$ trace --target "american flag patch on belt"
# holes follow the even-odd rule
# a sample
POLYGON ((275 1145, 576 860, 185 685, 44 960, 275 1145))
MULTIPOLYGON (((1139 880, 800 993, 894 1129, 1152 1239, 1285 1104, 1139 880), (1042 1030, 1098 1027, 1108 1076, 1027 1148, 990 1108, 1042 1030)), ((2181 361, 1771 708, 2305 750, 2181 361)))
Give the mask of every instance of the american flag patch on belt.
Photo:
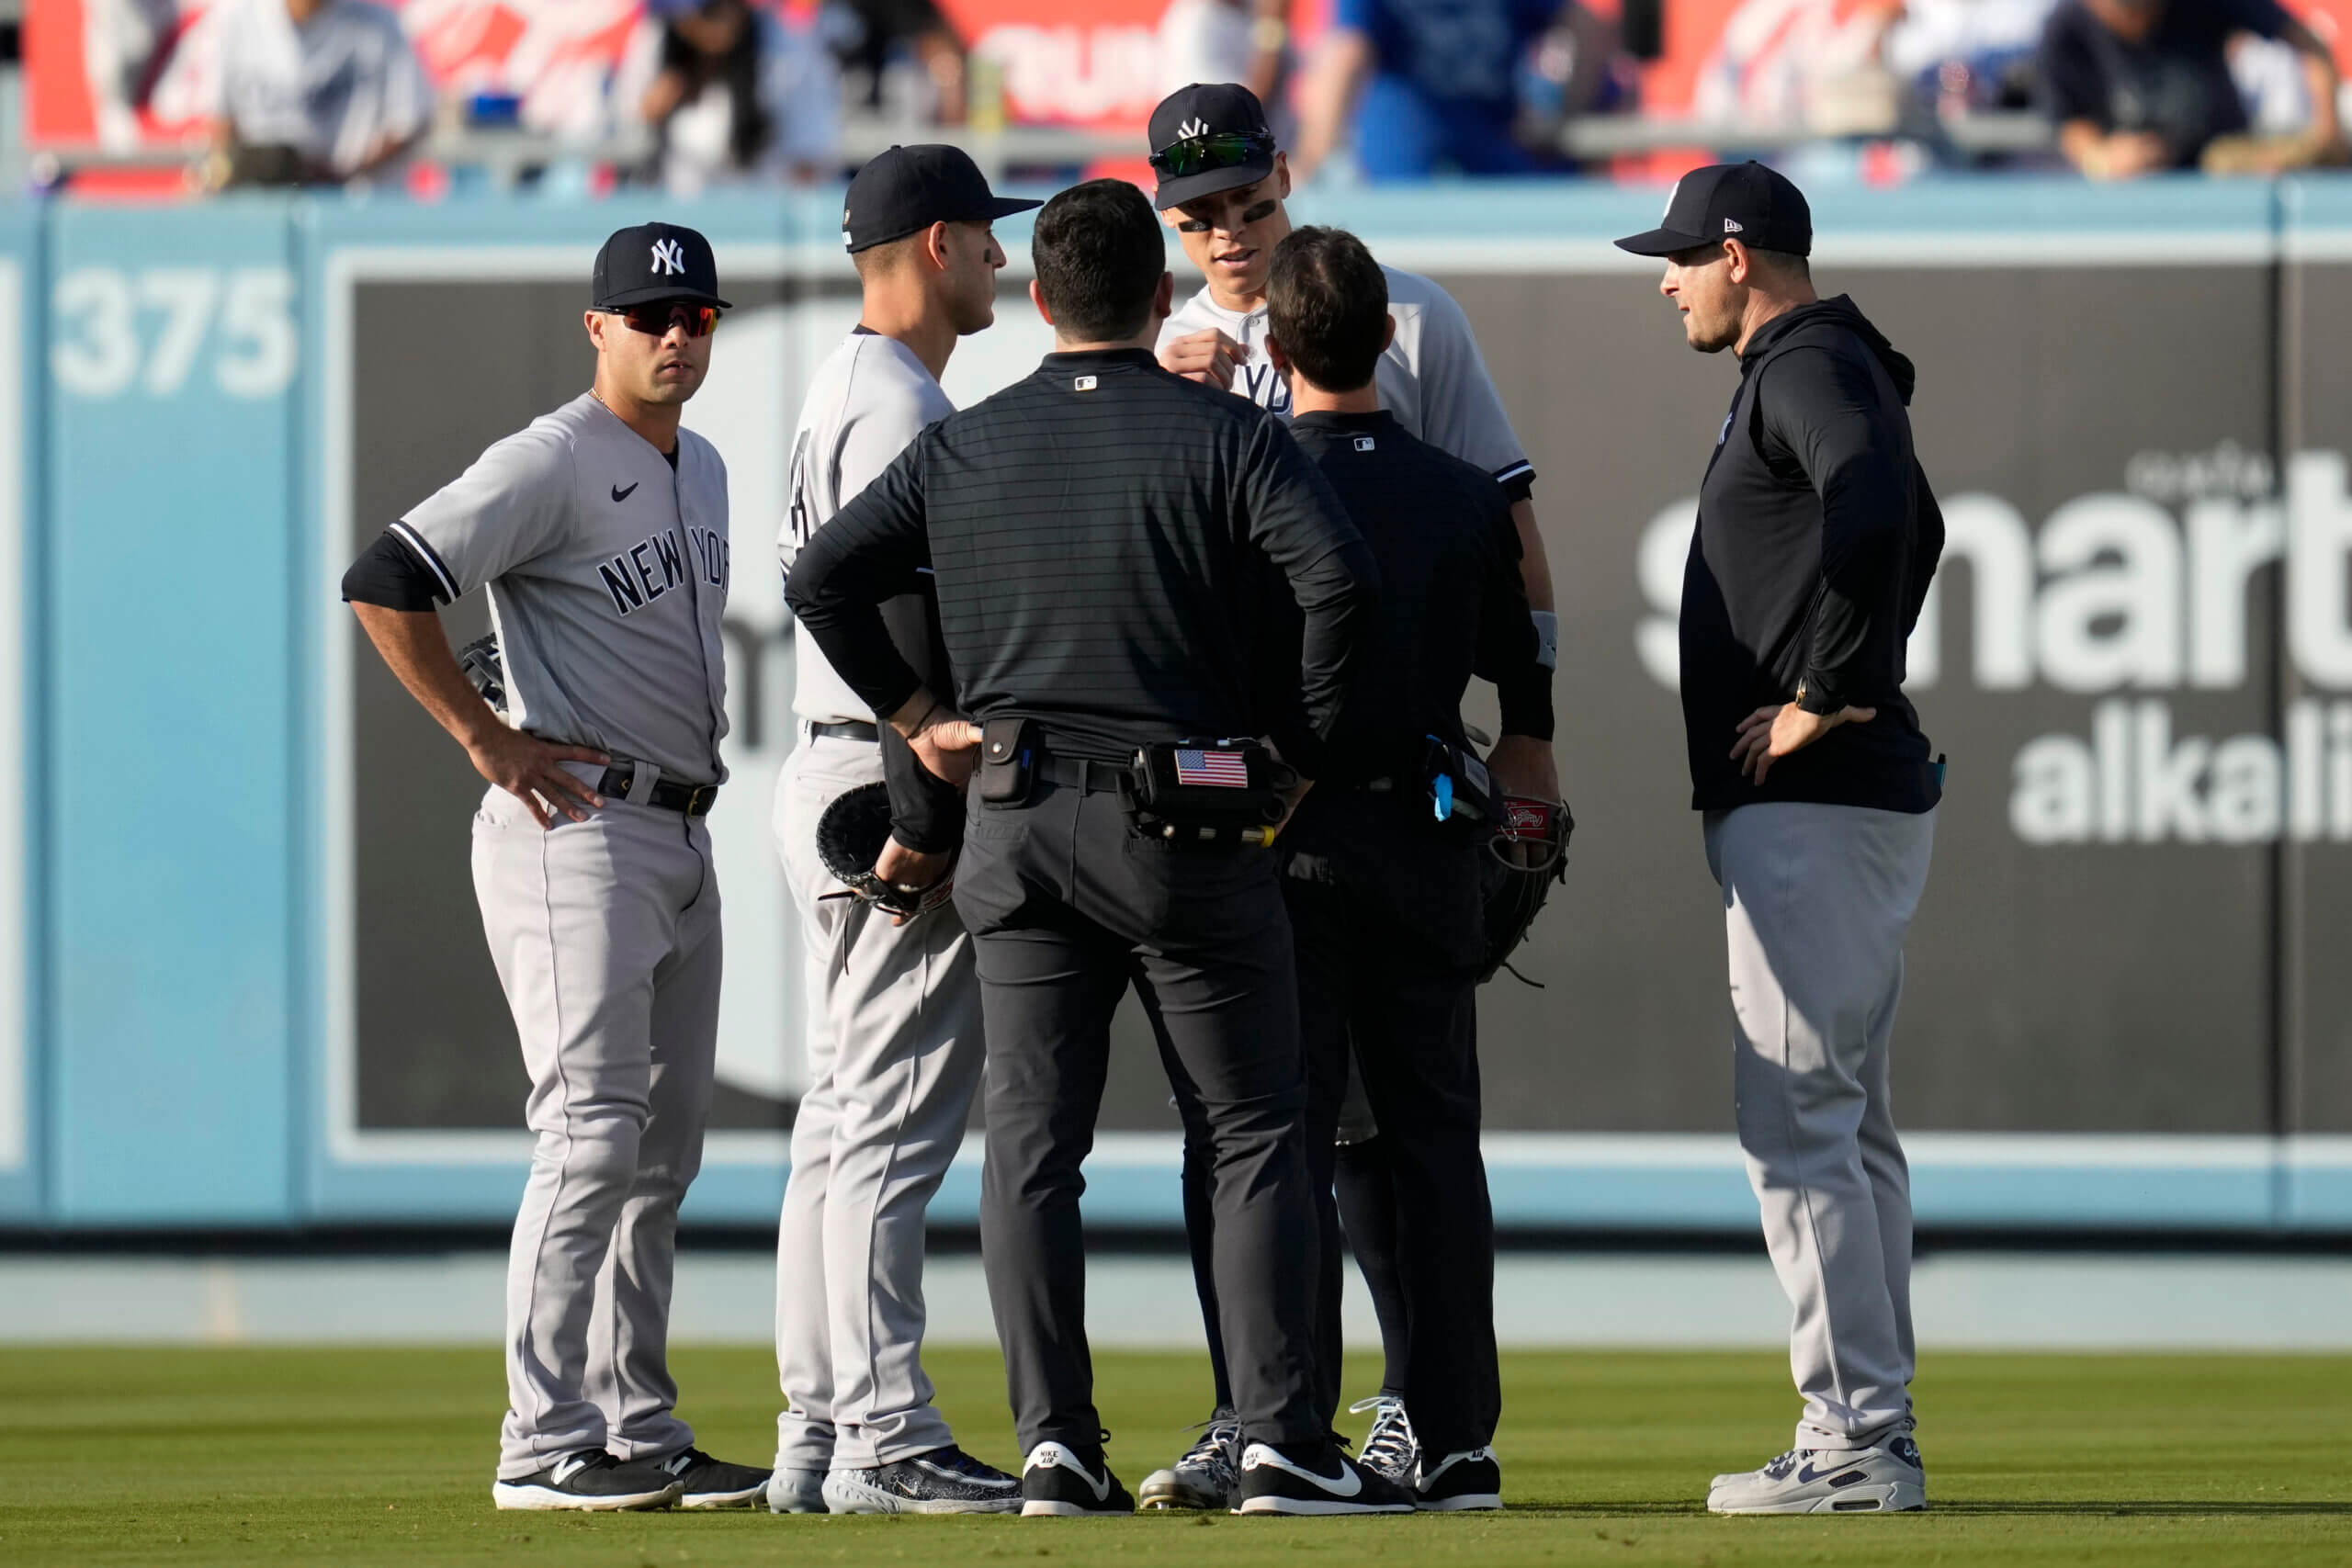
POLYGON ((1249 783, 1245 756, 1241 751, 1195 749, 1178 749, 1174 753, 1174 765, 1177 782, 1181 784, 1246 788, 1249 783))

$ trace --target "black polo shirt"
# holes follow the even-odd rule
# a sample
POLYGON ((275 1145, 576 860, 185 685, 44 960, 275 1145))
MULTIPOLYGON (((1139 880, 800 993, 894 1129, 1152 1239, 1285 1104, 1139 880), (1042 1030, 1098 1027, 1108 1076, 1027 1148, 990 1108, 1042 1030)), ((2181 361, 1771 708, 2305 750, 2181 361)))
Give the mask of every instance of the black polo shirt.
POLYGON ((1369 551, 1329 486, 1278 420, 1249 401, 1164 372, 1146 349, 1050 354, 1029 378, 926 429, 875 482, 820 529, 796 558, 786 588, 790 607, 841 675, 881 716, 896 711, 919 684, 875 608, 927 569, 934 573, 941 625, 963 712, 983 718, 1007 714, 1035 717, 1064 753, 1123 761, 1139 745, 1182 739, 1271 734, 1288 759, 1312 777, 1377 615, 1377 579, 1369 551), (1287 642, 1253 608, 1272 573, 1280 576, 1302 619, 1298 641, 1287 642))

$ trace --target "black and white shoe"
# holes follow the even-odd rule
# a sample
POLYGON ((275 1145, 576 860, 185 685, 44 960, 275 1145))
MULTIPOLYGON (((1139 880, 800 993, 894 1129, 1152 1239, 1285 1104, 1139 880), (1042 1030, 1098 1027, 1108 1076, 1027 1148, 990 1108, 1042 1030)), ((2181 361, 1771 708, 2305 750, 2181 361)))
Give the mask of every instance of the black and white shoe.
POLYGON ((660 1461, 659 1468, 680 1484, 682 1491, 678 1506, 687 1510, 712 1510, 752 1507, 764 1500, 772 1472, 770 1469, 759 1469, 720 1461, 697 1448, 690 1447, 660 1461))
POLYGON ((1083 1455, 1064 1443, 1049 1441, 1037 1444, 1026 1457, 1021 1480, 1021 1513, 1025 1517, 1073 1517, 1133 1514, 1135 1501, 1110 1471, 1100 1450, 1083 1455))
POLYGON ((821 1495, 827 1510, 836 1514, 989 1514, 1020 1512, 1023 1504, 1023 1481, 982 1462, 952 1445, 875 1468, 837 1469, 826 1473, 821 1495))
POLYGON ((1357 1463, 1409 1490, 1415 1481, 1420 1458, 1418 1438, 1401 1397, 1384 1392, 1349 1405, 1351 1415, 1373 1411, 1374 1418, 1358 1451, 1357 1463))
POLYGON ((1150 1473, 1138 1489, 1139 1506, 1146 1511, 1183 1510, 1226 1510, 1233 1506, 1241 1446, 1241 1428, 1234 1410, 1220 1406, 1204 1427, 1202 1436, 1171 1467, 1150 1473))
POLYGON ((495 1481, 492 1495, 498 1509, 542 1511, 616 1511, 667 1508, 678 1503, 684 1490, 677 1479, 651 1462, 622 1462, 602 1450, 584 1450, 560 1457, 546 1468, 525 1477, 495 1481))
POLYGON ((1756 1471, 1716 1477, 1707 1498, 1708 1512, 1719 1514, 1809 1514, 1921 1511, 1927 1507, 1924 1466, 1917 1445, 1907 1432, 1864 1450, 1790 1450, 1756 1471))
POLYGON ((1312 1461, 1295 1460, 1272 1444, 1253 1442, 1245 1447, 1233 1513, 1316 1516, 1415 1512, 1415 1502, 1405 1489, 1351 1460, 1333 1440, 1316 1446, 1294 1445, 1301 1452, 1312 1451, 1312 1461))
POLYGON ((1424 1459, 1421 1471, 1411 1488, 1416 1507, 1422 1511, 1462 1511, 1499 1510, 1502 1506, 1499 1465, 1491 1447, 1447 1454, 1431 1465, 1424 1459))

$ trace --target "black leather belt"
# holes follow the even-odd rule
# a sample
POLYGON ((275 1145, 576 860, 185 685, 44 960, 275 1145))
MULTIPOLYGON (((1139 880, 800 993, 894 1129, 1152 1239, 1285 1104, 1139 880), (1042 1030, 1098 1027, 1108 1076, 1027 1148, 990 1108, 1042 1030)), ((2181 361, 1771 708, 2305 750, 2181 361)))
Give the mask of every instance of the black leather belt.
POLYGON ((819 738, 838 738, 873 744, 878 742, 878 728, 875 724, 864 721, 844 721, 837 722, 817 721, 810 724, 811 736, 819 738))
POLYGON ((1040 758, 1035 775, 1040 781, 1060 787, 1078 789, 1084 793, 1115 792, 1132 774, 1127 765, 1088 759, 1053 756, 1040 758))
MULTIPOLYGON (((692 818, 706 816, 714 805, 718 786, 715 784, 692 784, 681 780, 657 778, 647 798, 639 804, 681 813, 692 818)), ((635 783, 637 764, 633 760, 621 760, 607 768, 596 786, 598 793, 609 800, 628 802, 635 783)))

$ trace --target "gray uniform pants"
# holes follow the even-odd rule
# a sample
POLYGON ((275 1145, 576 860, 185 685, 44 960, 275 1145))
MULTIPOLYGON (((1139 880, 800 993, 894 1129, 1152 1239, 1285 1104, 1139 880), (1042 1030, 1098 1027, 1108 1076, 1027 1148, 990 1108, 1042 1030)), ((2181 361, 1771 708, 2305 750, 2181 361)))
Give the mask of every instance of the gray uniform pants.
POLYGON ((491 788, 474 822, 472 867, 484 928, 532 1082, 526 1120, 537 1137, 509 1256, 505 1340, 510 1406, 503 1424, 499 1477, 519 1480, 571 1450, 604 1449, 624 1459, 660 1458, 692 1444, 692 1430, 673 1413, 677 1391, 665 1364, 677 1208, 699 1165, 711 1096, 722 955, 719 899, 706 825, 676 812, 615 801, 585 821, 540 829, 516 797, 491 788))
POLYGON ((1317 1285, 1317 1222, 1302 1130, 1305 1087, 1291 934, 1272 854, 1259 849, 1183 849, 1131 833, 1116 795, 1040 784, 1028 805, 996 809, 974 799, 955 901, 975 936, 988 1037, 982 1254, 1022 1450, 1051 1439, 1091 1451, 1102 1434, 1085 1327, 1085 1258, 1079 1201, 1106 1076, 1113 1013, 1131 984, 1146 1009, 1185 1123, 1203 1127, 1210 1151, 1216 1303, 1239 1421, 1250 1441, 1308 1441, 1329 1430, 1314 1390, 1313 1319, 1317 1285))
POLYGON ((1774 1268, 1793 1308, 1791 1367, 1805 1404, 1794 1447, 1834 1450, 1867 1447, 1912 1419, 1908 1389, 1916 1360, 1909 1293, 1912 1235, 1907 1168, 1896 1134, 1890 1096, 1889 1049, 1903 976, 1902 941, 1926 884, 1935 817, 1815 803, 1762 803, 1705 817, 1708 863, 1724 892, 1735 1031, 1736 1122, 1774 1268))
POLYGON ((779 1418, 776 1465, 789 1469, 876 1468, 953 1442, 919 1359, 926 1318, 922 1285, 927 1207, 961 1143, 982 1063, 979 998, 969 938, 952 907, 942 907, 902 927, 845 892, 817 860, 817 818, 845 790, 883 779, 878 750, 874 743, 827 736, 805 739, 787 761, 777 786, 775 830, 803 931, 808 1088, 798 1105, 779 1234, 777 1295, 777 1361, 787 1406, 779 1418))

